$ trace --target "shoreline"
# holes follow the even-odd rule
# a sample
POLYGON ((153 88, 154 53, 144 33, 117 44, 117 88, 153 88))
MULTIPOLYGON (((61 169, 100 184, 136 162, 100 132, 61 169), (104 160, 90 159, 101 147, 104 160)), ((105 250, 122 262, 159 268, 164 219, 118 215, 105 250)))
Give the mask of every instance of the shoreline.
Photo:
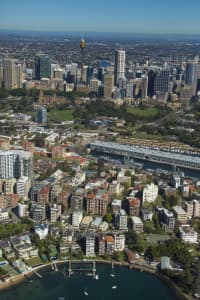
MULTIPOLYGON (((93 261, 100 264, 104 264, 116 266, 120 267, 126 267, 132 270, 143 272, 150 274, 154 276, 155 276, 167 286, 172 292, 177 299, 178 300, 190 300, 195 299, 191 296, 183 293, 179 287, 169 278, 163 274, 159 273, 154 269, 145 265, 131 264, 127 262, 110 261, 98 259, 94 259, 93 261)), ((46 268, 50 267, 52 263, 48 263, 34 268, 22 274, 19 274, 10 278, 9 280, 2 282, 0 282, 0 291, 8 290, 14 287, 31 277, 34 273, 36 270, 36 272, 45 268, 46 268)), ((57 261, 53 262, 54 264, 61 265, 65 263, 76 261, 74 262, 81 262, 84 260, 59 260, 61 261, 57 261)), ((87 260, 90 261, 90 259, 87 260)))

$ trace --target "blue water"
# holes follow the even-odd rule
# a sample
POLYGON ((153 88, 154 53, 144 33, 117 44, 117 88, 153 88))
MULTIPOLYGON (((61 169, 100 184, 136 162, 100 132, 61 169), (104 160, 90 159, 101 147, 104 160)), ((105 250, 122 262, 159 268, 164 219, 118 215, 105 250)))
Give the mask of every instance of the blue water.
POLYGON ((62 273, 64 267, 60 265, 59 272, 43 270, 38 272, 43 275, 42 279, 33 276, 31 280, 27 280, 15 287, 9 290, 1 292, 0 296, 0 300, 59 300, 79 300, 83 299, 94 300, 135 300, 133 299, 142 300, 174 300, 176 299, 169 288, 162 283, 158 278, 143 272, 135 271, 122 267, 114 267, 115 278, 110 276, 111 271, 111 266, 105 265, 97 265, 97 272, 99 275, 99 281, 83 274, 73 274, 70 279, 62 273), (117 286, 117 289, 112 289, 112 286, 117 286), (87 291, 88 295, 84 295, 84 291, 87 291))

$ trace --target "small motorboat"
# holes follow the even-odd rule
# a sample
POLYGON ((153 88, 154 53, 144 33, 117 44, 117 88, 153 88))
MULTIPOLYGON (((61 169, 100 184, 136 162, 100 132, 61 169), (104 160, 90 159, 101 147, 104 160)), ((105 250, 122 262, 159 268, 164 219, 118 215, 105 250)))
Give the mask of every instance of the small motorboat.
POLYGON ((88 296, 88 293, 85 288, 84 293, 85 294, 83 295, 88 296))
POLYGON ((112 289, 117 289, 117 286, 112 286, 112 289))

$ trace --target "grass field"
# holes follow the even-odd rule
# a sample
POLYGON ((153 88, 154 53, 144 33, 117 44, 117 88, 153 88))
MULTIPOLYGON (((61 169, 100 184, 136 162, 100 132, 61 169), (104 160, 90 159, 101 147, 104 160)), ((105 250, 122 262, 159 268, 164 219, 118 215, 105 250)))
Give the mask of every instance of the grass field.
POLYGON ((157 108, 152 108, 150 107, 142 109, 143 108, 136 108, 131 107, 127 108, 127 110, 128 112, 138 116, 139 117, 145 117, 150 116, 154 117, 155 116, 159 113, 159 109, 157 108))
POLYGON ((73 120, 73 109, 69 109, 71 110, 51 110, 51 111, 47 113, 47 120, 50 121, 56 121, 60 122, 69 121, 73 120))
POLYGON ((34 266, 40 264, 44 263, 43 262, 40 258, 41 257, 36 257, 32 258, 28 260, 26 260, 27 265, 30 266, 34 266))

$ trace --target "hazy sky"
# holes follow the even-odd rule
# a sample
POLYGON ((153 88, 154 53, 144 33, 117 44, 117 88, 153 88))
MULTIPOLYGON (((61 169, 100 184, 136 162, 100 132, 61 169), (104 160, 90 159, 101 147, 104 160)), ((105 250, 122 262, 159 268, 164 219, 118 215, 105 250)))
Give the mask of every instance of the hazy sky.
POLYGON ((82 32, 86 31, 115 32, 148 33, 167 33, 200 34, 200 0, 108 0, 0 0, 0 29, 18 29, 39 30, 62 31, 75 31, 82 32))

